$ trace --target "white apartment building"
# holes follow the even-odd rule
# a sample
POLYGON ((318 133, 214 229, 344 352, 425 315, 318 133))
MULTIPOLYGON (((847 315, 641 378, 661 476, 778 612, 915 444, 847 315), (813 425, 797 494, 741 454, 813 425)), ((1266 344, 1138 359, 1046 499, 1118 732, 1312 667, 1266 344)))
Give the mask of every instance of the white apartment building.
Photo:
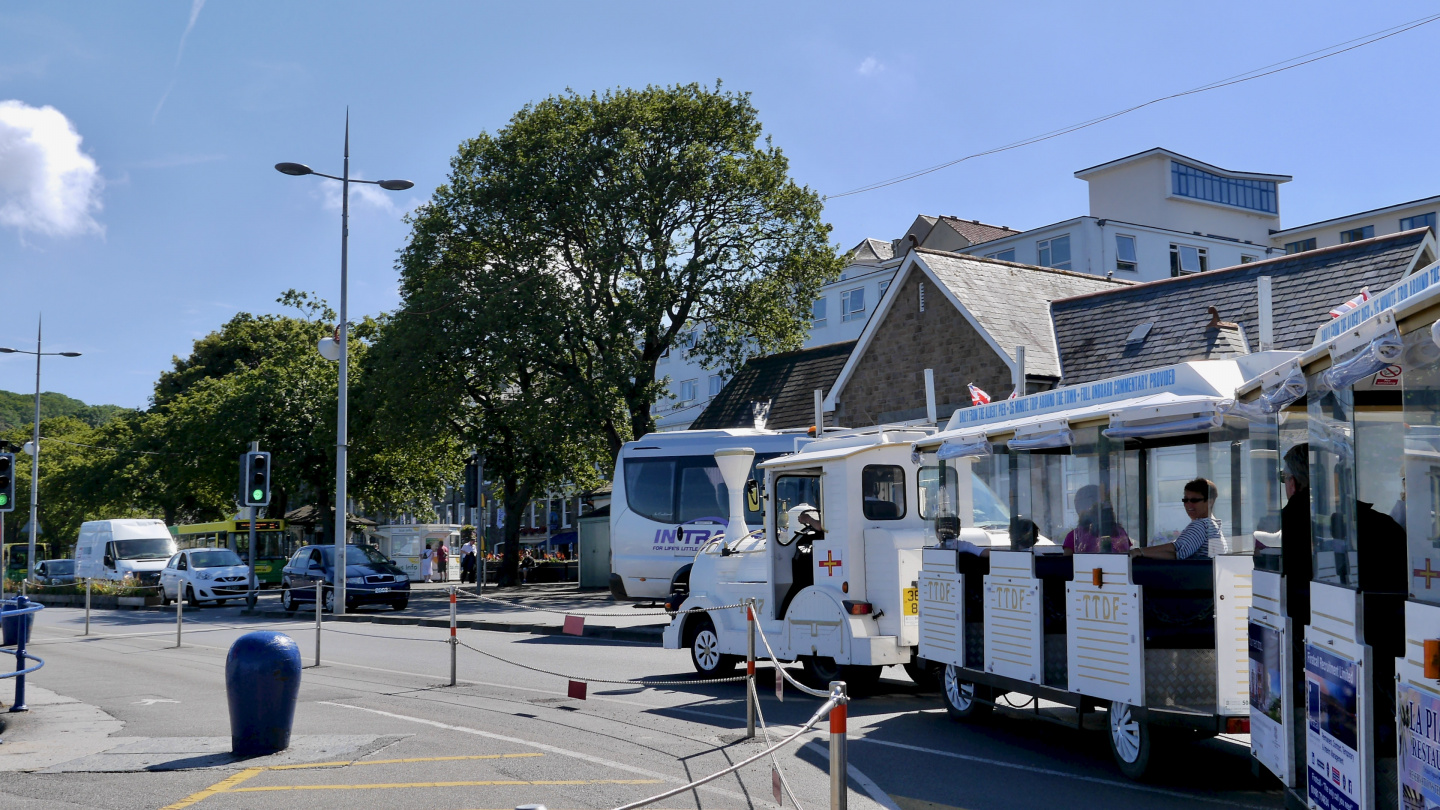
POLYGON ((1150 281, 1257 261, 1275 252, 1270 233, 1279 225, 1279 184, 1290 181, 1290 176, 1229 171, 1161 148, 1157 148, 1075 172, 1075 176, 1088 182, 1090 214, 966 248, 961 251, 984 257, 1137 281, 1150 281))
MULTIPOLYGON (((805 348, 857 339, 911 247, 921 247, 1136 281, 1150 281, 1258 261, 1283 250, 1271 237, 1280 225, 1279 186, 1293 179, 1287 175, 1229 171, 1160 147, 1074 172, 1089 186, 1089 214, 1027 231, 948 216, 918 216, 902 238, 892 240, 866 239, 853 249, 841 278, 823 288, 812 309, 812 324, 805 348)), ((656 373, 669 377, 669 396, 653 408, 659 430, 685 430, 727 380, 676 350, 661 360, 656 373)))
POLYGON ((1271 245, 1288 253, 1293 253, 1322 248, 1423 227, 1436 231, 1437 214, 1440 210, 1440 196, 1435 196, 1272 232, 1271 245))

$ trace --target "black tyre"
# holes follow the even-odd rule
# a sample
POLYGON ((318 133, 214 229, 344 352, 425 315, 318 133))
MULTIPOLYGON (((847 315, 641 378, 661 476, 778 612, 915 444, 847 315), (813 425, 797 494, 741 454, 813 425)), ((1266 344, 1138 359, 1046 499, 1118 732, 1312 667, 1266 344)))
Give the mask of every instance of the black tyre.
POLYGON ((904 665, 905 672, 915 682, 916 686, 925 691, 936 691, 943 688, 944 666, 945 665, 915 656, 910 663, 904 665))
POLYGON ((1150 771, 1152 758, 1153 732, 1148 723, 1136 717, 1132 707, 1128 704, 1116 701, 1111 703, 1109 710, 1109 737, 1112 754, 1122 773, 1132 780, 1143 780, 1150 771))
POLYGON ((327 589, 322 599, 322 607, 325 612, 333 612, 335 607, 335 598, 333 589, 327 589))
POLYGON ((690 625, 694 629, 689 631, 689 647, 694 667, 698 673, 708 678, 720 677, 733 670, 737 662, 737 656, 720 653, 718 633, 709 615, 701 615, 691 620, 690 625))
POLYGON ((947 711, 953 719, 965 721, 975 721, 988 717, 993 710, 992 694, 989 689, 964 679, 962 673, 953 665, 946 665, 944 669, 942 694, 947 711))
POLYGON ((282 587, 281 598, 282 608, 286 611, 295 611, 298 607, 298 603, 294 596, 293 592, 288 584, 282 587))
POLYGON ((187 585, 185 589, 185 597, 189 606, 193 608, 199 608, 201 604, 194 591, 192 586, 187 585))
POLYGON ((225 606, 229 600, 225 599, 217 599, 214 603, 218 606, 225 606))
POLYGON ((392 604, 394 610, 405 610, 408 606, 409 600, 408 597, 396 601, 392 604))
POLYGON ((844 680, 842 667, 836 663, 833 658, 824 656, 806 656, 801 659, 805 679, 813 688, 827 688, 831 681, 844 680))

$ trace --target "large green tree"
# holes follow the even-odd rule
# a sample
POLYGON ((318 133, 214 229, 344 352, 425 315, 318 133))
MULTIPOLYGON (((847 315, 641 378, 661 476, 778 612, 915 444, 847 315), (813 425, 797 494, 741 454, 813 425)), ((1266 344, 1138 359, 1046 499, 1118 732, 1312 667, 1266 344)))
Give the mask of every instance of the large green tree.
POLYGON ((719 369, 731 371, 753 354, 799 348, 808 328, 811 305, 823 284, 837 277, 842 262, 821 219, 822 199, 790 178, 788 160, 764 135, 750 96, 692 84, 582 95, 571 92, 526 106, 503 129, 461 143, 447 183, 412 217, 413 238, 402 259, 404 271, 437 275, 446 306, 483 310, 487 304, 468 283, 481 264, 513 281, 504 301, 526 315, 520 328, 536 336, 529 365, 557 378, 603 437, 613 458, 625 440, 653 431, 652 407, 663 392, 656 364, 670 349, 686 350, 719 369), (702 322, 693 347, 679 345, 702 322))

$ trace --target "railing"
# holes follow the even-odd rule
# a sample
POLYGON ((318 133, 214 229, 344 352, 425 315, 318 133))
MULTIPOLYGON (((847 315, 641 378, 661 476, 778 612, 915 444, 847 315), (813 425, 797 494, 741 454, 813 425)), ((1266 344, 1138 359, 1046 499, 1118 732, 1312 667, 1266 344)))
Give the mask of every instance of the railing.
POLYGON ((0 673, 0 679, 14 678, 16 681, 14 702, 9 712, 28 712, 25 696, 26 675, 39 670, 45 665, 43 660, 26 652, 26 644, 30 626, 33 622, 33 615, 44 609, 43 605, 33 604, 22 594, 9 602, 0 602, 0 624, 10 621, 17 622, 14 631, 16 635, 15 653, 16 663, 15 671, 8 673, 0 673), (25 667, 26 660, 36 662, 32 667, 25 667), (13 609, 6 609, 6 604, 16 605, 13 609))

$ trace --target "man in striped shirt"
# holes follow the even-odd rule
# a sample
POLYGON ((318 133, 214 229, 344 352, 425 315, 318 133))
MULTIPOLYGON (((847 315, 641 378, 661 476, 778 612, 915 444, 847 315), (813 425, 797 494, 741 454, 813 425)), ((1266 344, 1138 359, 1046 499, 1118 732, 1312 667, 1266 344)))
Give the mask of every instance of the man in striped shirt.
POLYGON ((1158 559, 1203 559, 1209 557, 1210 541, 1222 539, 1219 520, 1210 514, 1218 494, 1215 484, 1208 479, 1198 478, 1185 484, 1183 494, 1183 505, 1191 521, 1174 542, 1132 550, 1132 557, 1146 557, 1158 559))

